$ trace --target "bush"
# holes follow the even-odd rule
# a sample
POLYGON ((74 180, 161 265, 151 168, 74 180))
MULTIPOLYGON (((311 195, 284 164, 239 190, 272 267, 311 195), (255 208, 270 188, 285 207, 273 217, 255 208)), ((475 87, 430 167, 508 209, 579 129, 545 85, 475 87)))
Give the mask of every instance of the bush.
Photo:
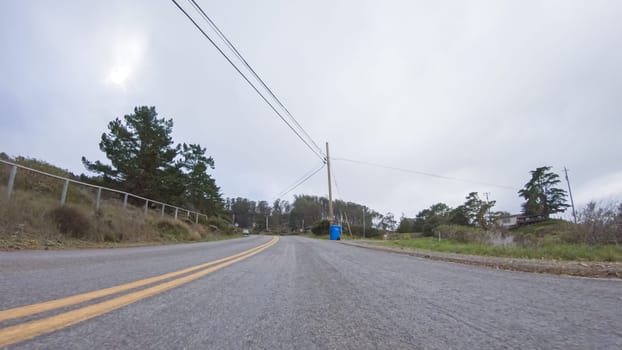
POLYGON ((87 217, 75 208, 65 206, 63 207, 57 207, 50 212, 50 215, 56 224, 60 232, 74 238, 84 238, 87 234, 91 226, 87 217))
POLYGON ((513 235, 516 243, 522 246, 531 247, 536 247, 548 244, 571 243, 576 242, 577 226, 569 222, 558 219, 550 219, 545 221, 523 226, 509 231, 511 235, 513 235))
POLYGON ((434 236, 438 236, 440 234, 441 239, 447 239, 465 243, 470 242, 484 244, 489 243, 492 238, 492 233, 476 227, 457 225, 440 225, 433 230, 434 236))
POLYGON ((189 233, 189 239, 192 241, 197 241, 202 239, 202 235, 198 232, 193 230, 190 230, 189 233))
POLYGON ((314 223, 311 229, 312 232, 317 235, 328 235, 330 232, 330 222, 327 220, 322 220, 314 223))
MULTIPOLYGON (((365 231, 365 237, 368 238, 378 237, 381 236, 381 231, 375 228, 369 227, 367 227, 365 231)), ((363 232, 362 228, 359 232, 359 236, 360 234, 362 237, 363 232)))
POLYGON ((579 242, 590 244, 618 244, 622 243, 622 204, 615 205, 611 203, 609 204, 598 204, 594 202, 590 202, 578 214, 580 223, 578 232, 574 238, 579 242))
MULTIPOLYGON (((363 230, 363 226, 356 225, 352 225, 349 227, 350 228, 353 235, 362 237, 363 236, 363 232, 365 232, 365 237, 368 238, 380 236, 380 231, 377 229, 370 227, 369 226, 365 227, 365 231, 363 230)), ((348 232, 348 225, 344 225, 344 232, 348 232)))
POLYGON ((197 233, 200 237, 198 238, 206 238, 209 232, 208 228, 206 226, 199 224, 195 224, 193 225, 192 226, 192 231, 197 233))
POLYGON ((227 233, 231 233, 232 231, 231 222, 221 217, 213 216, 215 217, 209 217, 207 220, 206 225, 209 227, 214 227, 218 229, 216 230, 222 231, 227 233))
POLYGON ((160 219, 155 222, 155 226, 159 233, 161 237, 167 239, 175 241, 192 239, 192 231, 190 227, 185 223, 181 221, 177 220, 167 219, 160 219))

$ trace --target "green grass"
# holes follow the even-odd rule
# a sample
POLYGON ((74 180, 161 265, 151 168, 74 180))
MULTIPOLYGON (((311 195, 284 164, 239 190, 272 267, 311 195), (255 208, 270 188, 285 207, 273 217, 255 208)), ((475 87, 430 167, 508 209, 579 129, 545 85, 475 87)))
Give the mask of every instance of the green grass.
POLYGON ((382 241, 375 243, 380 245, 392 247, 411 248, 431 251, 474 255, 517 258, 561 260, 576 261, 593 261, 622 262, 622 247, 613 245, 600 245, 566 244, 543 245, 538 247, 492 246, 473 243, 462 243, 446 240, 439 241, 433 238, 420 238, 416 239, 388 241, 382 241))

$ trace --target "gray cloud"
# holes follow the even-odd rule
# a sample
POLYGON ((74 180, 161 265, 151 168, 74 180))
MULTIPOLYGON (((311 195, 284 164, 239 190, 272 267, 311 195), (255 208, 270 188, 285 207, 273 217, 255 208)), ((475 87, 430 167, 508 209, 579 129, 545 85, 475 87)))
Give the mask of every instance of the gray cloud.
MULTIPOLYGON (((580 204, 595 198, 619 200, 622 196, 622 168, 619 162, 622 96, 621 4, 616 1, 483 1, 459 2, 405 1, 227 2, 199 1, 320 145, 329 140, 333 155, 519 188, 530 178, 528 172, 538 166, 551 164, 558 173, 567 165, 580 204)), ((80 158, 103 159, 96 144, 108 121, 130 112, 135 105, 156 105, 160 115, 175 119, 174 137, 177 142, 200 142, 217 160, 214 176, 226 195, 270 199, 319 162, 169 2, 138 2, 112 1, 97 3, 32 1, 9 4, 0 15, 0 121, 0 147, 9 154, 34 156, 82 173, 80 158)), ((339 196, 382 210, 411 215, 439 200, 457 206, 469 191, 491 192, 500 209, 517 212, 521 205, 515 191, 457 181, 449 181, 334 161, 339 196)), ((326 179, 319 175, 300 188, 299 193, 326 194, 326 179)))

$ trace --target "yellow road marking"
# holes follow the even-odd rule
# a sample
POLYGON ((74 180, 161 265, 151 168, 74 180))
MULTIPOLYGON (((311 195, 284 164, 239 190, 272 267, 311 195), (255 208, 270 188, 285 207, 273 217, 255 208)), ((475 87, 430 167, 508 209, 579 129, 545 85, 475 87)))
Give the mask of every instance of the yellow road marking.
POLYGON ((145 289, 127 294, 105 301, 42 319, 0 329, 0 347, 11 345, 40 335, 52 332, 109 312, 135 302, 155 295, 195 280, 213 272, 228 266, 252 256, 264 250, 277 243, 280 238, 274 237, 271 241, 256 248, 245 252, 244 255, 236 254, 234 259, 220 259, 225 261, 219 264, 177 279, 159 284, 145 289))
POLYGON ((11 319, 24 317, 78 304, 95 299, 107 296, 128 290, 140 287, 208 267, 249 253, 270 243, 271 241, 259 246, 227 257, 191 267, 161 275, 103 289, 76 295, 49 301, 0 311, 0 322, 11 319))

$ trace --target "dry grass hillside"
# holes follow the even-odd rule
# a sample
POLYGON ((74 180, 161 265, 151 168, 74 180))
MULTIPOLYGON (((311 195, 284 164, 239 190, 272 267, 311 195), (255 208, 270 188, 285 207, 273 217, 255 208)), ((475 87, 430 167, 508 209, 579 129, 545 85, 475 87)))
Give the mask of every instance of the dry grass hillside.
MULTIPOLYGON (((218 239, 230 237, 232 233, 224 220, 215 218, 200 221, 198 225, 189 217, 180 214, 178 221, 167 213, 162 218, 160 210, 152 209, 145 215, 144 207, 123 206, 122 199, 117 195, 103 194, 99 209, 95 210, 96 191, 90 187, 70 184, 65 207, 59 204, 64 181, 24 170, 18 168, 13 192, 9 200, 7 196, 7 185, 11 166, 0 163, 0 249, 43 249, 69 247, 86 247, 119 246, 197 241, 218 239)), ((11 159, 2 154, 4 160, 9 160, 28 167, 60 176, 75 178, 73 174, 52 165, 38 160, 19 157, 11 159)))

